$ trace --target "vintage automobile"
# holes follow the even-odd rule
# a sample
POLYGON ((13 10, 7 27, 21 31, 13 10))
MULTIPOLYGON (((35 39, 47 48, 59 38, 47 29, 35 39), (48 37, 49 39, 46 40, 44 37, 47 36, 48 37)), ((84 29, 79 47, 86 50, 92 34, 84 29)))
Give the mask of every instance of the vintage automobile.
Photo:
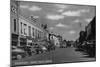
POLYGON ((83 42, 82 46, 84 50, 85 49, 86 51, 90 51, 95 49, 95 41, 88 41, 86 42, 87 41, 83 42))
POLYGON ((40 45, 34 45, 36 46, 32 46, 31 49, 32 54, 36 54, 43 53, 43 51, 42 47, 38 46, 40 45))
POLYGON ((86 49, 88 53, 94 53, 95 51, 95 47, 96 49, 95 45, 96 47, 95 41, 88 41, 86 44, 87 49, 86 47, 86 49))
POLYGON ((95 51, 96 46, 95 41, 91 40, 89 41, 84 41, 80 47, 80 49, 88 54, 93 57, 95 56, 96 49, 95 51))
POLYGON ((13 46, 12 49, 12 59, 15 60, 19 60, 25 57, 27 54, 25 50, 21 48, 13 46))

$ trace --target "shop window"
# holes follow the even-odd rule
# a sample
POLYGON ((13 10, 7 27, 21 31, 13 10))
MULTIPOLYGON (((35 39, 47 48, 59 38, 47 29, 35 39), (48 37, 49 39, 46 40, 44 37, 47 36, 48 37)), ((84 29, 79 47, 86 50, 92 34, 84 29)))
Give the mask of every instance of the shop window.
POLYGON ((26 46, 27 44, 27 40, 24 38, 20 38, 20 46, 26 46))

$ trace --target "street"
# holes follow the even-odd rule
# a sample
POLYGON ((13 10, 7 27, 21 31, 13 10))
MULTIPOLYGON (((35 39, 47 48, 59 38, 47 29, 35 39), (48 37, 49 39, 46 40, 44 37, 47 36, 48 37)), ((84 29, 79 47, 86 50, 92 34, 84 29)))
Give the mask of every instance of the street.
POLYGON ((63 63, 80 62, 96 61, 96 23, 95 6, 88 6, 72 5, 68 6, 68 4, 44 3, 35 2, 29 3, 31 2, 25 2, 13 0, 11 0, 11 23, 11 31, 10 35, 11 43, 11 64, 12 66, 29 65, 49 64, 63 63))
POLYGON ((95 61, 95 58, 90 58, 85 56, 89 56, 88 55, 84 53, 79 51, 75 51, 76 48, 72 47, 67 47, 69 48, 57 48, 54 50, 50 52, 42 53, 43 54, 34 55, 30 57, 23 58, 22 60, 16 60, 15 63, 18 63, 16 64, 15 65, 19 64, 21 62, 26 62, 27 60, 27 63, 22 63, 21 65, 31 64, 35 65, 33 64, 41 64, 42 62, 42 64, 45 63, 47 63, 44 61, 48 61, 46 62, 49 63, 53 63, 51 62, 56 63, 67 62, 71 62, 84 61, 95 61))

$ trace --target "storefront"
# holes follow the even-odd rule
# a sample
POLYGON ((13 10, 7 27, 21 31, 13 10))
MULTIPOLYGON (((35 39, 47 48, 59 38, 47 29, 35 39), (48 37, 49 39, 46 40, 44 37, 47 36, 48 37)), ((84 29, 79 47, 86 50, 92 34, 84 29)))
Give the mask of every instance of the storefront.
POLYGON ((26 37, 21 37, 19 38, 20 40, 20 46, 26 46, 27 45, 27 41, 26 37))
POLYGON ((33 40, 32 42, 32 37, 27 36, 26 39, 27 37, 27 46, 32 46, 33 40))
POLYGON ((11 42, 12 46, 17 46, 18 44, 18 35, 17 34, 13 34, 11 35, 12 39, 11 41, 13 42, 11 42))

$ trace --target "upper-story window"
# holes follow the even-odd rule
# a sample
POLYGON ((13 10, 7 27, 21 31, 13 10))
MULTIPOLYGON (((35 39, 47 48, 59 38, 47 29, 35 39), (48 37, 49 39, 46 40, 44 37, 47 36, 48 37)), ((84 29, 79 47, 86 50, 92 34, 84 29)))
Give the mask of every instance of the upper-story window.
POLYGON ((35 37, 37 37, 37 29, 35 29, 35 37))
POLYGON ((42 33, 41 31, 40 36, 42 39, 42 33))
POLYGON ((21 28, 20 31, 22 35, 23 33, 22 27, 23 29, 22 24, 24 23, 20 22, 21 26, 20 24, 21 28))
POLYGON ((16 19, 14 19, 14 32, 16 32, 16 19))
POLYGON ((39 38, 41 38, 41 31, 39 31, 39 38))
POLYGON ((27 35, 27 29, 26 31, 27 27, 27 24, 24 24, 24 35, 27 35))
POLYGON ((35 34, 34 29, 34 28, 32 28, 32 33, 34 37, 34 32, 35 34))
POLYGON ((31 36, 31 26, 28 26, 29 32, 29 36, 31 36))
POLYGON ((38 39, 40 37, 40 33, 38 29, 38 39))

